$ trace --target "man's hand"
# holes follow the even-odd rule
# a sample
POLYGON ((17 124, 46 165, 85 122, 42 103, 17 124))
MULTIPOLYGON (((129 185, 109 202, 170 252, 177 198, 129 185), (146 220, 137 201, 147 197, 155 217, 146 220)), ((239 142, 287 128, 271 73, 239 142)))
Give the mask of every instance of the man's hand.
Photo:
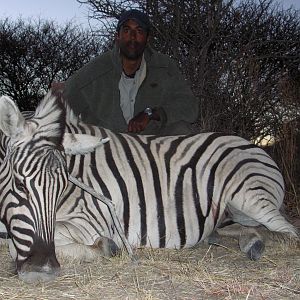
POLYGON ((51 89, 52 94, 56 96, 57 97, 61 97, 61 96, 63 93, 65 86, 65 82, 52 82, 51 85, 50 89, 51 89))
POLYGON ((128 128, 128 132, 133 133, 138 133, 144 130, 146 130, 145 129, 150 121, 150 117, 144 112, 140 112, 129 121, 128 128))

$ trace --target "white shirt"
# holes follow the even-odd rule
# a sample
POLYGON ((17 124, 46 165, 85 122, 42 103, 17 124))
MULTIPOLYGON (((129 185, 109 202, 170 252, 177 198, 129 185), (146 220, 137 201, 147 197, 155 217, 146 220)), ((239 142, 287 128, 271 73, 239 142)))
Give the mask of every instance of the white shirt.
POLYGON ((119 82, 120 100, 120 106, 127 124, 128 124, 131 119, 133 118, 134 114, 134 109, 135 101, 138 90, 146 76, 146 62, 143 55, 140 67, 136 72, 134 78, 128 77, 123 71, 119 82))

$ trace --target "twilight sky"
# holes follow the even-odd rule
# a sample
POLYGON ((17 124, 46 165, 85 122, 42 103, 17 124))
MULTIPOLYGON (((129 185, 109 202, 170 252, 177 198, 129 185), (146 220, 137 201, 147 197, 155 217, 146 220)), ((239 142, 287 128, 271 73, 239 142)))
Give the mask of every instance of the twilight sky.
MULTIPOLYGON (((0 0, 0 18, 6 17, 17 18, 21 16, 26 19, 34 18, 49 19, 54 20, 61 24, 63 24, 70 20, 74 21, 78 24, 85 26, 88 26, 87 18, 88 14, 87 5, 81 5, 75 0, 0 0)), ((283 5, 284 8, 289 8, 292 4, 295 8, 300 10, 300 0, 278 0, 279 3, 283 5)))
POLYGON ((59 24, 63 24, 67 22, 72 20, 76 21, 76 23, 84 26, 88 26, 87 16, 88 16, 87 5, 81 5, 75 0, 0 0, 0 18, 6 17, 15 18, 21 17, 27 19, 34 18, 38 18, 57 21, 59 24))

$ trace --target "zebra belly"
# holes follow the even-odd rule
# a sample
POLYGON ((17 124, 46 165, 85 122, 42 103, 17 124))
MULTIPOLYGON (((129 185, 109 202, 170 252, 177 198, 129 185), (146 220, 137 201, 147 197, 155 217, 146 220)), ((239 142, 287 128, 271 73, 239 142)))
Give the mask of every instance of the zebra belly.
POLYGON ((175 197, 174 191, 171 196, 166 190, 162 192, 163 196, 161 200, 161 205, 158 204, 158 200, 152 191, 148 192, 152 197, 147 198, 145 207, 144 220, 142 217, 140 201, 132 201, 130 209, 130 218, 129 222, 128 239, 130 244, 136 247, 143 246, 155 248, 176 248, 191 247, 202 241, 212 233, 214 226, 214 219, 213 210, 210 211, 208 217, 204 217, 204 212, 207 208, 207 199, 203 197, 201 205, 193 193, 189 179, 190 179, 189 173, 185 177, 181 197, 175 197))
MULTIPOLYGON (((213 231, 213 218, 206 218, 206 224, 202 233, 200 232, 197 218, 192 214, 189 215, 189 220, 187 220, 185 225, 184 236, 181 232, 183 228, 178 228, 175 218, 167 218, 166 223, 165 243, 163 247, 171 249, 187 248, 192 247, 206 239, 213 231)), ((129 243, 134 247, 142 247, 161 248, 161 240, 159 232, 159 227, 157 223, 157 219, 154 218, 151 222, 150 219, 148 225, 149 230, 147 231, 146 242, 145 244, 142 243, 141 232, 137 226, 131 227, 129 231, 128 238, 129 243)))

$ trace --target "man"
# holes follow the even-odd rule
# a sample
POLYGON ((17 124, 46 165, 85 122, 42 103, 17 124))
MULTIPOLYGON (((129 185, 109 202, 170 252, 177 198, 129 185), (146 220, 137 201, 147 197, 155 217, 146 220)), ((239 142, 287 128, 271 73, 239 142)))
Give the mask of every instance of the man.
POLYGON ((126 132, 146 134, 159 134, 163 135, 174 134, 187 134, 191 132, 190 123, 194 122, 198 116, 198 103, 175 64, 168 56, 160 54, 148 46, 150 27, 150 22, 147 15, 138 10, 132 9, 121 14, 117 27, 115 48, 95 58, 69 78, 65 84, 64 95, 75 113, 80 114, 83 121, 119 132, 126 132))

